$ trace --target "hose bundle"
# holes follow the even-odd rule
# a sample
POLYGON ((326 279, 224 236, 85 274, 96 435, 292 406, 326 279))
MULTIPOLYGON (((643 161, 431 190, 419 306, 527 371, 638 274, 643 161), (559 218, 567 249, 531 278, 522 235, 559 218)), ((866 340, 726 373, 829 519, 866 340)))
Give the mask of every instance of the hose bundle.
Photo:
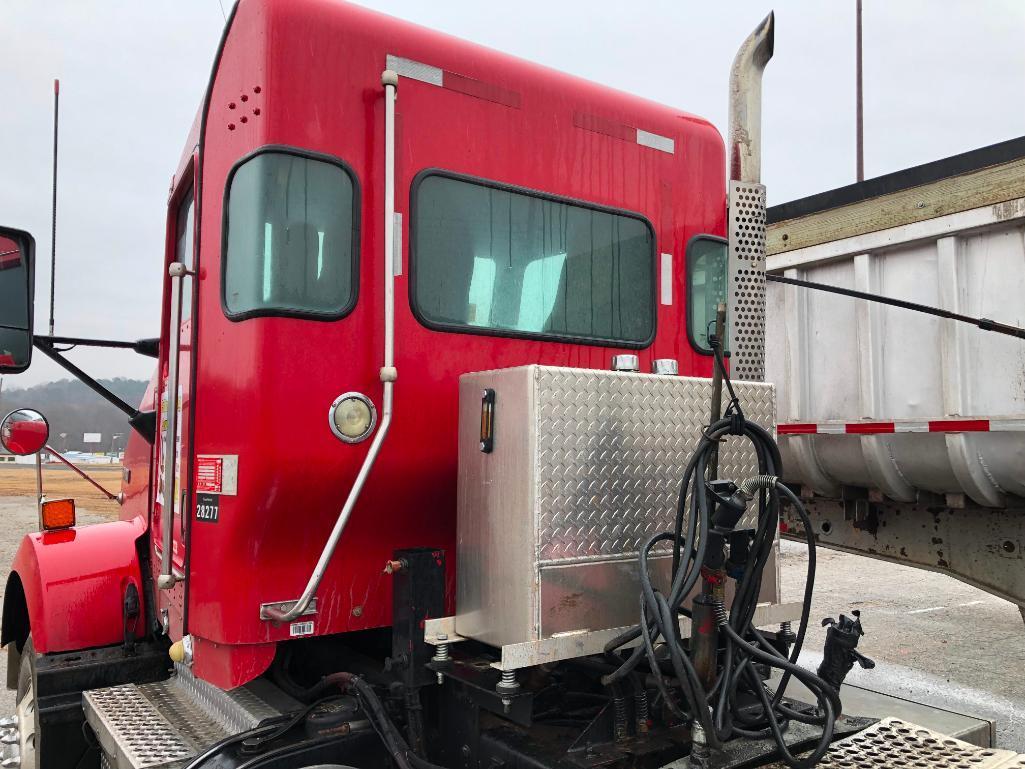
POLYGON ((654 535, 642 546, 639 556, 640 592, 640 622, 607 644, 605 655, 617 664, 616 670, 602 679, 609 686, 634 673, 642 661, 646 661, 663 702, 676 717, 700 726, 711 749, 721 749, 724 742, 734 737, 773 738, 785 763, 795 769, 813 767, 827 751, 841 706, 837 692, 827 682, 796 664, 807 630, 815 573, 815 544, 810 521, 799 498, 777 479, 783 467, 777 445, 768 431, 745 418, 716 345, 716 358, 731 398, 724 417, 705 430, 688 463, 681 483, 674 531, 654 535), (742 436, 754 447, 759 475, 742 483, 736 494, 749 501, 757 500, 757 526, 742 575, 738 578, 730 609, 720 603, 715 608, 723 650, 714 684, 706 692, 680 634, 679 616, 691 616, 684 603, 698 584, 710 547, 722 547, 722 537, 713 536, 715 499, 706 485, 707 465, 727 435, 742 436), (804 522, 810 550, 800 625, 790 655, 785 657, 753 625, 765 565, 771 555, 783 497, 791 503, 804 522), (792 755, 783 738, 791 720, 823 727, 815 751, 800 760, 792 755), (665 594, 652 584, 649 562, 655 548, 663 542, 672 542, 673 564, 671 585, 665 594), (802 713, 783 703, 784 692, 792 676, 805 685, 817 699, 817 710, 802 713), (768 689, 754 666, 768 665, 784 673, 775 691, 768 689), (662 672, 667 662, 684 703, 679 703, 662 672), (617 650, 640 637, 641 643, 625 657, 617 650))

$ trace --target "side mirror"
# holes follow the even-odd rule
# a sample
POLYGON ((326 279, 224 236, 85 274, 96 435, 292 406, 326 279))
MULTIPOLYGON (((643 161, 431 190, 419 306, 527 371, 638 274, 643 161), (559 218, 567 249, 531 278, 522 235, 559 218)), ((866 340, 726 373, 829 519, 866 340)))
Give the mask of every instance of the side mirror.
POLYGON ((28 232, 0 227, 0 373, 19 373, 27 369, 31 361, 33 332, 34 276, 34 240, 28 232))
POLYGON ((45 417, 39 412, 32 409, 18 409, 8 414, 0 424, 0 445, 12 454, 21 455, 28 455, 37 453, 46 446, 49 436, 49 425, 45 417))

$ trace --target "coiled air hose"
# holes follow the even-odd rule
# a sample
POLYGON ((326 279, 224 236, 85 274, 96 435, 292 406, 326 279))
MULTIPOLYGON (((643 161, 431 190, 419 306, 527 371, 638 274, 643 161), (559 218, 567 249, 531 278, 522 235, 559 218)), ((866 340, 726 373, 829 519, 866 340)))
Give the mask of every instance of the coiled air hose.
POLYGON ((607 685, 616 684, 646 662, 663 702, 676 717, 701 726, 709 747, 719 751, 730 738, 773 738, 784 762, 794 769, 809 769, 823 757, 832 739, 834 723, 841 707, 837 691, 814 673, 796 665, 807 630, 816 566, 814 537, 810 520, 799 498, 777 479, 783 468, 777 444, 767 430, 745 418, 717 348, 713 348, 731 398, 724 417, 705 430, 688 463, 681 483, 674 531, 654 535, 640 548, 640 623, 614 639, 605 648, 606 657, 618 666, 601 680, 607 685), (720 602, 714 607, 724 650, 714 683, 706 692, 680 634, 679 615, 691 615, 684 603, 698 584, 710 547, 722 547, 722 537, 713 531, 716 499, 705 483, 709 458, 718 450, 721 439, 729 435, 746 437, 757 457, 758 475, 740 482, 736 495, 746 503, 757 500, 757 525, 743 573, 737 580, 733 600, 728 608, 720 602), (809 548, 809 559, 800 624, 790 656, 784 656, 753 625, 765 565, 771 556, 783 497, 803 520, 809 548), (783 736, 792 720, 823 728, 814 751, 800 759, 791 754, 783 736), (673 564, 671 585, 665 594, 652 584, 649 561, 658 544, 672 542, 673 564), (816 710, 795 711, 782 701, 790 678, 796 678, 816 697, 816 710), (775 691, 768 688, 754 666, 767 665, 783 672, 775 691), (628 654, 617 650, 640 636, 642 642, 628 654), (667 660, 674 677, 672 692, 662 667, 667 660))

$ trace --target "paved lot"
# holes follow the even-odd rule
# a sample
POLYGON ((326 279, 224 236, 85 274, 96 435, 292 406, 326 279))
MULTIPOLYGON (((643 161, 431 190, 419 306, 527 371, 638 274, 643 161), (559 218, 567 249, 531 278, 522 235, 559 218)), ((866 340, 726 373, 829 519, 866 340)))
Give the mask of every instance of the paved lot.
MULTIPOLYGON (((944 575, 819 548, 817 580, 808 638, 806 666, 818 662, 826 634, 819 622, 825 617, 860 609, 866 634, 858 649, 878 663, 876 670, 865 671, 855 668, 848 680, 861 686, 951 710, 998 721, 998 746, 1025 753, 1025 624, 1016 606, 944 575)), ((783 599, 800 600, 807 564, 807 547, 796 543, 782 542, 783 599)))
MULTIPOLYGON (((999 721, 998 746, 1025 752, 1025 626, 1016 606, 944 576, 826 550, 820 550, 818 576, 805 664, 815 665, 825 637, 819 621, 824 617, 860 608, 867 634, 859 647, 880 664, 874 671, 854 671, 849 680, 864 687, 999 721)), ((36 528, 35 500, 31 497, 0 497, 0 571, 6 572, 24 533, 36 528)), ((807 559, 805 547, 784 541, 782 561, 784 600, 797 600, 801 594, 807 559)), ((78 517, 86 525, 111 519, 109 511, 95 512, 84 499, 78 517)), ((13 694, 0 688, 0 714, 13 713, 13 694)), ((6 654, 0 654, 0 681, 5 681, 6 654)))

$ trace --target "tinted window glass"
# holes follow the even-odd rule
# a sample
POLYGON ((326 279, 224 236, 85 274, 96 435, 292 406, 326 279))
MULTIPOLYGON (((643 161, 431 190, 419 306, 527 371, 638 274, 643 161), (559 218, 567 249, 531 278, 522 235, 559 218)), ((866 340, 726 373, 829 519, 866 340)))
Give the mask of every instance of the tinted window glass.
POLYGON ((525 335, 541 335, 639 345, 646 344, 654 335, 654 238, 650 227, 643 219, 533 194, 440 175, 428 175, 421 180, 416 189, 414 226, 414 296, 417 312, 428 325, 469 328, 525 335))
POLYGON ((227 206, 227 247, 225 257, 224 303, 229 316, 278 314, 341 317, 355 302, 355 196, 353 179, 342 166, 326 161, 284 152, 262 152, 238 167, 231 180, 227 206))
POLYGON ((692 240, 687 251, 688 287, 688 330, 693 346, 701 352, 711 353, 707 335, 713 333, 718 303, 727 301, 728 260, 726 242, 719 239, 700 237, 692 240))

